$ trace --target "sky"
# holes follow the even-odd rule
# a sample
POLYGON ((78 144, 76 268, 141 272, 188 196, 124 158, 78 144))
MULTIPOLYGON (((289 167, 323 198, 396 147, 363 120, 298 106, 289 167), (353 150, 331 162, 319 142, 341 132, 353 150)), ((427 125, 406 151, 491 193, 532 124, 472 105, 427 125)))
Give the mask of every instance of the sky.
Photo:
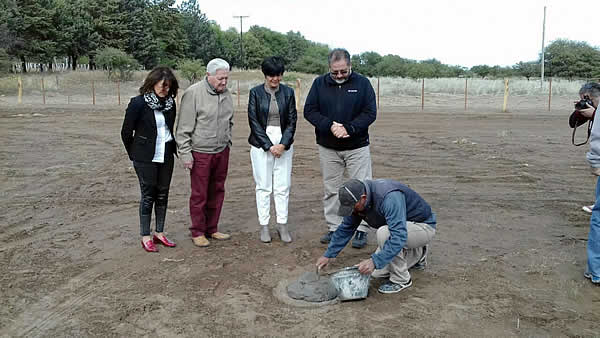
POLYGON ((325 0, 229 0, 225 2, 199 0, 200 9, 223 30, 234 27, 239 31, 241 21, 232 16, 245 15, 250 16, 243 19, 243 33, 252 25, 259 25, 281 33, 292 31, 300 32, 306 39, 326 44, 331 48, 344 47, 353 55, 372 50, 382 55, 393 54, 409 59, 420 60, 435 58, 445 64, 469 67, 484 64, 490 65, 511 66, 521 61, 533 61, 538 59, 541 51, 544 6, 546 6, 546 22, 545 45, 560 38, 586 42, 595 47, 600 45, 600 34, 597 30, 600 14, 600 1, 579 2, 562 0, 464 0, 407 0, 372 1, 360 0, 329 1, 325 0))

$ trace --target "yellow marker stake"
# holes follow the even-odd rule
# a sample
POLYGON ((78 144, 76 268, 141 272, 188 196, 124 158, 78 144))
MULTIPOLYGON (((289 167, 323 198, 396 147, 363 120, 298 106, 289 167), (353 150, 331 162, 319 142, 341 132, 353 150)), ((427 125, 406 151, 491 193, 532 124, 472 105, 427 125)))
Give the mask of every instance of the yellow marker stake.
POLYGON ((509 81, 506 77, 505 79, 504 87, 504 98, 502 111, 505 112, 506 112, 508 96, 509 91, 509 87, 508 85, 509 81))
POLYGON ((20 76, 18 78, 18 104, 22 104, 22 100, 23 88, 22 80, 20 76))

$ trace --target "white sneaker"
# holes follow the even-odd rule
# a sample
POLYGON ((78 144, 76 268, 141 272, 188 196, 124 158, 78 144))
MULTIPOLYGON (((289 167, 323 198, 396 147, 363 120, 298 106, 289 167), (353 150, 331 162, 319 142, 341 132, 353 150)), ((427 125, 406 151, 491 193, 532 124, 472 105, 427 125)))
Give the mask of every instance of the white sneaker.
POLYGON ((592 213, 592 209, 594 208, 594 205, 592 205, 586 206, 588 205, 584 206, 583 205, 582 210, 588 213, 592 213))

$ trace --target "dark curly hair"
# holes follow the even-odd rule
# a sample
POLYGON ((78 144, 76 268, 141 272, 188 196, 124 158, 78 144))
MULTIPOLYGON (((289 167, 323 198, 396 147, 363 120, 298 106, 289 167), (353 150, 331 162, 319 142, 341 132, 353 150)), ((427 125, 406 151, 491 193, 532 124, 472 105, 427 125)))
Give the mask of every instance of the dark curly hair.
POLYGON ((153 92, 155 85, 162 80, 170 84, 168 95, 172 97, 176 96, 179 88, 177 79, 170 68, 165 66, 158 66, 153 69, 146 77, 143 84, 139 89, 140 94, 142 95, 153 92))

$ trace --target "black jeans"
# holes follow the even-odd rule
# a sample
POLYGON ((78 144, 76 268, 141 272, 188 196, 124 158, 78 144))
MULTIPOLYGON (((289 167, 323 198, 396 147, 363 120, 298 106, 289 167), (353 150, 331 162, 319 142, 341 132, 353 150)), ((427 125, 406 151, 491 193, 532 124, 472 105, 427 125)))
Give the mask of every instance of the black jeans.
POLYGON ((165 163, 132 161, 139 180, 141 192, 141 197, 139 209, 140 223, 140 235, 145 236, 150 236, 150 225, 153 206, 155 210, 156 227, 155 232, 163 232, 167 208, 170 183, 172 175, 174 163, 173 154, 165 156, 165 163))

